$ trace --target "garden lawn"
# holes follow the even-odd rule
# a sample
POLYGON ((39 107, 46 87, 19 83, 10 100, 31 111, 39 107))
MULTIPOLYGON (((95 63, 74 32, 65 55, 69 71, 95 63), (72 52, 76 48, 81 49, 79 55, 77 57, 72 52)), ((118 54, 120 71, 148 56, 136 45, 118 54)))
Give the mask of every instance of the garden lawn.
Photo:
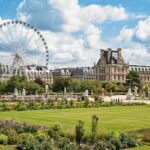
POLYGON ((134 148, 130 148, 126 150, 150 150, 150 146, 142 145, 144 146, 139 146, 134 148))
POLYGON ((102 130, 103 132, 108 131, 120 132, 127 131, 132 131, 146 129, 150 129, 150 106, 146 105, 147 106, 116 106, 110 107, 90 108, 86 108, 66 109, 58 109, 44 110, 24 111, 20 111, 0 112, 0 120, 9 119, 13 119, 17 120, 24 121, 35 124, 40 124, 50 126, 54 125, 57 122, 59 122, 63 130, 67 132, 74 132, 75 125, 77 124, 78 120, 83 120, 86 131, 87 132, 91 131, 90 130, 91 120, 91 116, 95 114, 99 117, 99 122, 98 126, 100 131, 102 130))
POLYGON ((15 147, 14 146, 4 145, 0 145, 0 150, 15 150, 15 147))

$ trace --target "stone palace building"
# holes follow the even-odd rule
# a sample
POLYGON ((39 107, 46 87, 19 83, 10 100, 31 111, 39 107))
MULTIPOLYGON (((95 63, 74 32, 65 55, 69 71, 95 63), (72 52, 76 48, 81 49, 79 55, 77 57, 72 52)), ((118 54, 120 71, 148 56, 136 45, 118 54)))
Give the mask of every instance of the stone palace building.
POLYGON ((76 67, 74 68, 61 68, 53 70, 53 76, 54 80, 61 77, 70 77, 74 79, 85 80, 94 80, 94 75, 93 68, 91 67, 76 67))
POLYGON ((67 78, 65 77, 70 77, 75 79, 84 80, 94 80, 94 76, 93 69, 92 67, 85 67, 67 68, 62 68, 51 70, 49 70, 46 66, 28 65, 24 67, 20 67, 18 70, 14 70, 12 71, 10 66, 6 65, 4 65, 0 64, 0 82, 4 82, 10 79, 11 76, 16 75, 25 75, 29 81, 33 81, 37 78, 41 78, 44 82, 48 84, 52 84, 55 79, 62 77, 67 78))
POLYGON ((101 49, 100 52, 100 58, 97 63, 98 64, 94 64, 94 67, 88 67, 62 68, 58 68, 53 70, 49 70, 46 66, 28 65, 23 68, 20 67, 20 69, 16 71, 17 70, 13 70, 13 73, 10 66, 6 65, 0 63, 0 82, 2 82, 6 81, 12 76, 16 74, 19 75, 25 74, 27 76, 28 80, 33 81, 37 78, 41 78, 44 82, 48 84, 52 84, 55 79, 62 77, 66 78, 67 77, 68 77, 81 80, 92 80, 108 82, 122 82, 122 83, 126 81, 126 75, 132 70, 137 71, 140 75, 142 82, 150 82, 150 66, 130 65, 124 61, 122 54, 122 51, 119 47, 117 50, 113 50, 109 48, 106 50, 101 49))
POLYGON ((48 84, 52 84, 53 82, 53 78, 52 71, 50 70, 45 66, 29 65, 28 65, 24 67, 20 67, 19 69, 15 70, 11 70, 11 67, 7 65, 4 65, 0 64, 0 82, 4 82, 10 79, 11 76, 16 75, 26 75, 29 81, 33 81, 37 78, 41 78, 44 82, 48 84))
POLYGON ((138 72, 141 78, 141 81, 144 82, 150 82, 150 66, 131 65, 125 62, 122 56, 122 52, 121 48, 116 49, 118 50, 113 50, 109 48, 107 49, 109 50, 105 50, 101 49, 100 52, 100 59, 99 59, 97 64, 94 64, 93 71, 94 69, 94 79, 100 81, 111 82, 109 81, 116 82, 125 82, 126 78, 126 76, 129 72, 129 71, 133 70, 138 72))

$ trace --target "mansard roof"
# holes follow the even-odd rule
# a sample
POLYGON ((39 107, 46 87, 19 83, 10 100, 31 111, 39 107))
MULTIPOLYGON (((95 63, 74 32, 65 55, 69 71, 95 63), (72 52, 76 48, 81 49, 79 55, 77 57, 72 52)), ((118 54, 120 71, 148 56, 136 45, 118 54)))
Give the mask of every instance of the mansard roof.
POLYGON ((150 72, 150 66, 138 65, 129 65, 129 70, 138 71, 146 71, 150 72))
POLYGON ((111 49, 105 50, 101 49, 101 54, 100 58, 98 62, 98 64, 118 64, 120 61, 122 64, 126 64, 125 63, 121 54, 121 49, 116 50, 118 51, 112 50, 111 49))

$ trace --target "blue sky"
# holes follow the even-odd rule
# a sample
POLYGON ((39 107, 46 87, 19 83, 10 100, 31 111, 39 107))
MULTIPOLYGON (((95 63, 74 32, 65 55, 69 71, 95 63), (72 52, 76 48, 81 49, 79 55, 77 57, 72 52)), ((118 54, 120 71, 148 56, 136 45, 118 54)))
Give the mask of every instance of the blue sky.
POLYGON ((0 0, 0 14, 2 18, 14 18, 12 19, 16 18, 16 11, 18 4, 19 6, 20 0, 0 0))
POLYGON ((0 14, 1 22, 5 22, 7 19, 12 20, 16 19, 25 21, 36 27, 37 29, 41 31, 46 40, 47 41, 50 53, 50 63, 54 66, 60 66, 62 65, 67 66, 88 65, 92 66, 94 62, 98 60, 99 56, 99 49, 103 48, 104 49, 111 47, 115 49, 120 46, 123 50, 123 55, 126 61, 128 61, 132 64, 139 64, 150 65, 150 41, 150 28, 149 30, 150 22, 150 0, 128 0, 41 0, 0 0, 0 14))
MULTIPOLYGON (((122 6, 126 8, 127 11, 137 13, 135 14, 146 15, 150 15, 150 9, 149 11, 150 5, 150 0, 138 0, 138 3, 137 0, 79 0, 79 4, 82 6, 86 6, 92 4, 96 4, 105 6, 106 5, 118 6, 122 6)), ((16 10, 21 1, 22 0, 0 0, 0 14, 2 18, 16 18, 16 10)))

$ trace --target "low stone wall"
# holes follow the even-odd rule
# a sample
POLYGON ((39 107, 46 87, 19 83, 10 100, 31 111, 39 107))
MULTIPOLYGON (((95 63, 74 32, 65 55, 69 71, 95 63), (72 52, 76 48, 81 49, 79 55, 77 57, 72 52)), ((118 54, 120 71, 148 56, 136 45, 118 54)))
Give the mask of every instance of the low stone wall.
POLYGON ((110 96, 112 97, 107 96, 103 97, 103 101, 109 102, 113 101, 112 102, 120 103, 118 102, 125 103, 141 103, 150 104, 150 100, 126 100, 126 95, 117 95, 115 96, 110 96))
POLYGON ((7 102, 11 101, 9 102, 14 101, 43 101, 52 100, 56 101, 57 99, 57 101, 66 100, 68 101, 73 100, 82 100, 81 96, 75 95, 66 95, 68 96, 60 95, 34 95, 22 96, 18 96, 16 97, 12 95, 7 95, 9 96, 2 96, 0 97, 0 101, 9 101, 7 102))

